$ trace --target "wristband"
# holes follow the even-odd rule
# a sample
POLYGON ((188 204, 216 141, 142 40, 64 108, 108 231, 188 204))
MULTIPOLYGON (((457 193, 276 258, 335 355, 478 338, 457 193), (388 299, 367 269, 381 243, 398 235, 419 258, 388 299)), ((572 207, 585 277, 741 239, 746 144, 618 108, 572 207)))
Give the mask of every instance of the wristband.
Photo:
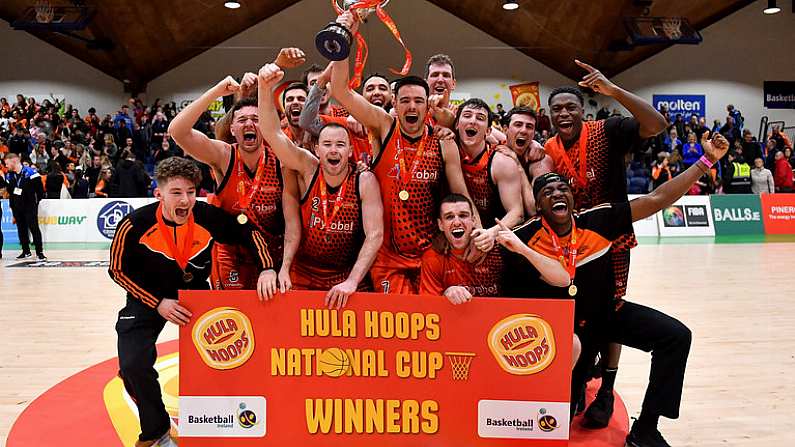
POLYGON ((707 156, 702 155, 699 160, 704 163, 707 167, 708 168, 712 168, 714 164, 705 157, 707 156))

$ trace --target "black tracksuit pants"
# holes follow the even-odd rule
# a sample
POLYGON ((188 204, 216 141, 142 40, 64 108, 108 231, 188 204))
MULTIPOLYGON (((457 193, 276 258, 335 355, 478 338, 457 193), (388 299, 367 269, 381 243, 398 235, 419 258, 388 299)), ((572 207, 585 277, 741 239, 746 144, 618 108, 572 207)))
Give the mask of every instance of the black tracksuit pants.
POLYGON ((643 412, 673 419, 678 418, 683 386, 684 375, 692 337, 691 331, 678 320, 651 308, 622 300, 617 306, 617 310, 609 317, 609 321, 595 334, 584 333, 580 335, 582 346, 582 353, 573 371, 572 382, 572 406, 575 406, 602 343, 612 342, 652 353, 652 357, 649 381, 642 407, 643 412))
POLYGON ((24 253, 30 253, 30 240, 29 233, 33 236, 33 243, 37 254, 43 253, 42 241, 42 237, 38 221, 38 204, 24 205, 12 208, 12 213, 16 223, 18 234, 20 244, 24 253))
POLYGON ((170 419, 162 400, 160 385, 157 380, 158 374, 154 368, 157 356, 156 341, 166 322, 155 309, 149 307, 136 299, 128 297, 126 306, 119 312, 115 329, 118 335, 118 351, 121 377, 128 393, 135 401, 138 408, 142 433, 138 439, 143 441, 158 439, 170 429, 170 419))

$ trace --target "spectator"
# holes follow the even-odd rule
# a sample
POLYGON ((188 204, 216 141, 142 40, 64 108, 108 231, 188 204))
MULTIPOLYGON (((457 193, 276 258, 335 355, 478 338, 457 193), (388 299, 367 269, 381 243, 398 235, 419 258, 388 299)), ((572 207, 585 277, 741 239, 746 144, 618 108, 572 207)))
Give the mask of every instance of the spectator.
POLYGON ((755 139, 752 133, 749 129, 745 129, 742 134, 743 138, 742 143, 742 147, 744 158, 755 161, 757 157, 762 158, 763 154, 761 146, 755 139))
POLYGON ((66 182, 65 176, 63 174, 59 163, 52 160, 47 168, 47 173, 44 184, 45 184, 45 198, 52 199, 58 199, 62 198, 62 191, 68 188, 66 182))
POLYGON ((165 159, 176 155, 175 151, 172 148, 170 141, 167 139, 163 139, 160 146, 156 150, 154 154, 154 158, 155 164, 165 159))
POLYGON ((681 140, 678 137, 678 132, 676 128, 672 127, 664 140, 663 145, 663 151, 667 152, 671 154, 675 151, 681 151, 683 145, 681 140))
POLYGON ((88 181, 89 191, 94 191, 102 169, 101 159, 100 155, 94 155, 91 162, 90 166, 85 170, 85 176, 88 181))
POLYGON ((683 136, 683 137, 687 135, 688 134, 685 129, 685 123, 682 114, 677 113, 674 120, 673 125, 676 129, 677 131, 677 135, 683 136))
POLYGON ((696 139, 700 142, 704 133, 709 130, 705 125, 705 119, 696 115, 691 115, 689 125, 691 131, 696 134, 696 139))
POLYGON ((740 111, 733 106, 735 105, 729 104, 727 108, 728 115, 732 117, 736 127, 742 132, 744 125, 744 119, 740 111))
POLYGON ((773 125, 772 128, 771 134, 769 135, 769 139, 773 139, 776 143, 776 150, 782 151, 786 148, 792 149, 792 144, 788 136, 783 132, 782 133, 779 125, 773 125))
POLYGON ((50 157, 46 149, 46 145, 43 143, 38 145, 30 155, 30 160, 32 164, 38 172, 45 172, 48 165, 50 161, 50 157))
POLYGON ((594 121, 594 115, 592 113, 588 113, 586 116, 585 121, 594 121))
POLYGON ((648 169, 644 168, 640 161, 633 161, 627 169, 627 194, 645 194, 649 192, 649 181, 650 175, 648 169))
POLYGON ((112 176, 111 169, 107 168, 103 168, 100 172, 100 176, 95 187, 94 192, 95 197, 100 198, 105 198, 109 197, 111 187, 112 176))
POLYGON ((715 120, 714 119, 713 124, 711 131, 713 134, 717 132, 718 133, 720 133, 720 130, 722 126, 720 120, 715 120))
POLYGON ((692 164, 696 163, 699 159, 704 153, 702 146, 697 142, 695 133, 691 132, 688 136, 688 140, 687 144, 683 148, 683 164, 685 169, 689 168, 692 164))
POLYGON ((71 195, 73 199, 85 199, 89 197, 89 184, 88 180, 84 176, 84 172, 82 166, 78 165, 75 169, 75 173, 74 180, 71 191, 71 195))
POLYGON ((767 143, 764 149, 765 160, 765 165, 769 170, 774 170, 775 160, 775 155, 777 151, 777 143, 775 139, 771 138, 767 140, 767 143))
POLYGON ((735 141, 741 140, 740 130, 735 126, 734 120, 731 116, 727 116, 726 120, 726 124, 720 128, 719 132, 729 141, 730 145, 734 145, 735 141))
POLYGON ((107 156, 113 161, 117 161, 120 154, 118 146, 115 144, 114 139, 112 134, 105 134, 104 141, 104 147, 102 153, 107 156))
POLYGON ((607 106, 605 105, 604 104, 596 114, 596 119, 597 121, 606 119, 610 117, 610 112, 607 106))
POLYGON ((673 176, 669 167, 670 157, 670 153, 666 152, 660 152, 658 155, 658 160, 652 168, 653 189, 657 188, 667 181, 671 179, 673 176))
POLYGON ((92 107, 88 109, 88 115, 85 116, 84 120, 87 127, 88 133, 93 136, 95 136, 99 130, 100 120, 96 113, 96 108, 92 107))
POLYGON ((166 120, 165 116, 162 112, 158 112, 154 114, 154 119, 151 126, 152 134, 150 142, 150 146, 156 149, 161 147, 164 137, 167 132, 168 128, 168 123, 166 120))
POLYGON ((792 166, 795 166, 795 156, 793 156, 793 154, 792 149, 789 148, 785 148, 784 153, 784 157, 789 161, 792 166))
POLYGON ((752 193, 756 194, 767 193, 774 193, 775 191, 774 179, 771 171, 765 168, 763 159, 760 157, 754 158, 754 167, 751 171, 752 189, 752 193))
POLYGON ((783 151, 777 151, 775 154, 775 160, 774 183, 776 192, 789 193, 793 191, 794 183, 792 166, 787 158, 784 157, 783 151))
POLYGON ((728 156, 728 162, 724 171, 724 178, 723 182, 724 188, 724 192, 728 194, 748 194, 752 193, 751 186, 751 180, 750 167, 740 155, 729 151, 728 156))
POLYGON ((499 117, 500 122, 504 119, 507 112, 504 109, 503 104, 499 103, 496 106, 497 111, 496 113, 499 117))
POLYGON ((8 143, 9 147, 9 152, 18 154, 22 157, 26 157, 30 151, 30 139, 18 126, 13 127, 11 138, 10 138, 8 143))
POLYGON ((129 150, 125 149, 123 158, 117 163, 113 180, 115 194, 114 197, 146 197, 151 180, 145 171, 144 166, 136 160, 134 153, 129 150))
POLYGON ((537 132, 542 132, 546 130, 547 132, 551 132, 552 127, 551 126, 551 122, 549 117, 546 113, 545 109, 541 108, 537 117, 537 124, 536 128, 537 132))

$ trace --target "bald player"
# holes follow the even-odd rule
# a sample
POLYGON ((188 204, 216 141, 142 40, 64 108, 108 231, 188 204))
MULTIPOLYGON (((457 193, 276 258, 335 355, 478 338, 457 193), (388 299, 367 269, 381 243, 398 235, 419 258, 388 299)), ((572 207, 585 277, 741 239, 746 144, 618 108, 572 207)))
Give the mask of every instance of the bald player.
MULTIPOLYGON (((333 63, 332 78, 332 95, 343 106, 381 143, 373 147, 374 162, 372 168, 380 184, 385 217, 384 242, 371 270, 376 291, 387 293, 418 293, 421 257, 431 243, 436 227, 433 217, 441 199, 441 190, 446 186, 452 192, 468 196, 456 144, 451 140, 442 141, 432 134, 430 126, 425 124, 425 117, 428 112, 428 85, 423 79, 411 76, 399 79, 395 83, 395 106, 397 119, 381 108, 369 103, 360 95, 349 88, 349 71, 348 60, 333 63)), ((337 21, 352 31, 357 30, 359 24, 349 11, 338 17, 337 21)))
MULTIPOLYGON (((192 128, 201 115, 216 98, 234 94, 241 87, 232 77, 226 77, 182 110, 173 120, 169 127, 169 133, 184 151, 196 159, 210 166, 217 188, 211 203, 236 216, 242 226, 251 221, 263 235, 271 251, 276 269, 280 267, 284 229, 284 220, 281 212, 283 183, 282 169, 278 159, 265 143, 258 126, 258 111, 256 99, 245 98, 237 102, 231 111, 232 121, 230 129, 235 141, 232 145, 223 141, 212 139, 192 128)), ((238 247, 221 244, 216 244, 213 251, 213 269, 211 277, 213 287, 217 289, 255 289, 258 274, 249 255, 238 247)))
POLYGON ((300 199, 301 245, 288 244, 283 269, 290 273, 281 286, 285 291, 290 285, 298 289, 329 290, 326 299, 328 306, 343 307, 351 294, 367 286, 366 276, 383 241, 383 209, 377 180, 370 171, 356 172, 349 163, 350 144, 347 131, 343 126, 331 122, 320 131, 316 154, 294 144, 280 128, 278 115, 273 103, 273 87, 284 77, 284 72, 273 63, 262 67, 259 73, 259 101, 262 120, 260 124, 263 134, 283 164, 297 173, 297 187, 294 191, 300 199))

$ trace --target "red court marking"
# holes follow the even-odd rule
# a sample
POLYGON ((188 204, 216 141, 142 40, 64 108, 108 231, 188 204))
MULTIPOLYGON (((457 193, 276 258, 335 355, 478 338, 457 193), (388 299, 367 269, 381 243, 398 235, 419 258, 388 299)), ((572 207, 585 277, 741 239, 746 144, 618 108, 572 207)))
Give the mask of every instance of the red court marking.
MULTIPOLYGON (((108 415, 103 398, 103 390, 107 383, 116 376, 118 369, 118 358, 112 358, 69 377, 45 392, 33 401, 16 420, 7 439, 7 447, 55 446, 74 447, 89 445, 109 447, 122 445, 108 415)), ((588 430, 580 426, 581 416, 575 418, 571 428, 570 447, 619 447, 624 445, 629 426, 628 414, 621 398, 616 393, 615 412, 609 426, 602 430, 588 430)), ((159 357, 178 351, 178 341, 171 341, 158 345, 159 357)), ((600 383, 599 379, 589 383, 586 400, 588 404, 593 400, 600 383)))

